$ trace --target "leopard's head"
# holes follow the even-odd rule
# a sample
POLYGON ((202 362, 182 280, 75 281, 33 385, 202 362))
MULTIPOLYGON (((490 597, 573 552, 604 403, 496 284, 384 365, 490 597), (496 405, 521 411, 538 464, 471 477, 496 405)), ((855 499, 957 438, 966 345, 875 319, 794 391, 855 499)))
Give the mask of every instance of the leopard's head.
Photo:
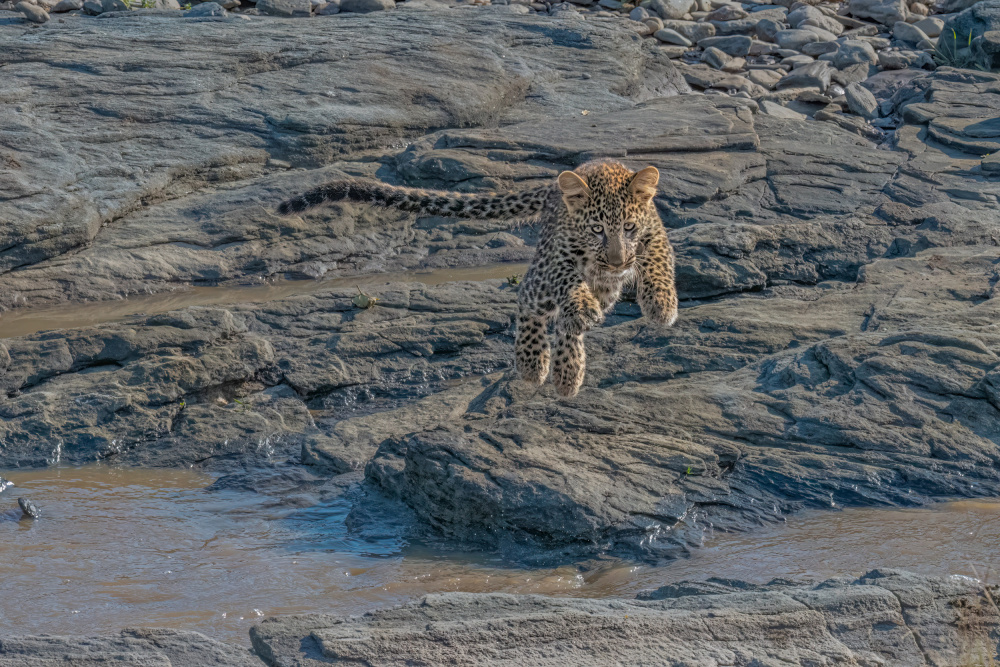
POLYGON ((626 272, 634 266, 642 241, 656 225, 662 225, 652 200, 656 192, 659 176, 658 170, 651 165, 635 173, 618 162, 597 162, 582 165, 575 170, 561 172, 557 181, 571 220, 580 236, 592 253, 599 269, 614 273, 626 272))

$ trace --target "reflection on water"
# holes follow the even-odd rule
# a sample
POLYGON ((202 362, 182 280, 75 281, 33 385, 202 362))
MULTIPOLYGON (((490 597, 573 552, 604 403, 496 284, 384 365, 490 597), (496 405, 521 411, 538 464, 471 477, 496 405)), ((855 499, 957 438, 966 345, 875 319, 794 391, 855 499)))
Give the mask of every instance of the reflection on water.
POLYGON ((264 302, 337 288, 384 284, 388 282, 416 282, 433 285, 457 281, 480 281, 490 279, 500 279, 525 272, 528 264, 506 263, 477 267, 369 274, 363 276, 320 280, 280 280, 260 286, 193 287, 174 292, 132 297, 119 301, 73 304, 55 308, 19 310, 7 313, 0 312, 0 338, 23 336, 46 330, 82 327, 122 320, 138 314, 152 315, 191 306, 218 306, 246 303, 264 302))
POLYGON ((362 540, 344 526, 349 507, 340 499, 303 509, 275 504, 272 498, 234 490, 204 491, 214 478, 192 470, 143 470, 90 466, 0 473, 15 484, 0 496, 0 625, 6 633, 96 634, 113 632, 132 624, 197 630, 223 640, 247 643, 247 628, 262 616, 307 612, 353 614, 439 591, 503 592, 595 597, 626 596, 673 581, 721 576, 764 582, 774 577, 813 579, 861 573, 874 567, 901 567, 926 574, 984 574, 1000 541, 1000 501, 960 501, 917 510, 866 509, 796 515, 783 525, 766 527, 750 534, 713 536, 693 558, 658 567, 604 561, 602 566, 516 569, 484 557, 465 557, 406 546, 395 537, 362 540), (15 498, 29 496, 43 511, 40 520, 20 520, 15 498))

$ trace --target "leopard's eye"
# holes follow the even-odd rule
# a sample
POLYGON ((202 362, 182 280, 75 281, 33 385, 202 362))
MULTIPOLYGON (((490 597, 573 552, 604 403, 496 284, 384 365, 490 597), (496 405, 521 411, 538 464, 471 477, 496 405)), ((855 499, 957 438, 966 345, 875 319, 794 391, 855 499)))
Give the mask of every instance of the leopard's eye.
POLYGON ((634 230, 636 226, 635 223, 631 222, 626 222, 623 227, 626 232, 629 232, 634 230))
POLYGON ((601 225, 595 225, 591 227, 592 232, 596 234, 600 234, 604 232, 604 227, 601 225))

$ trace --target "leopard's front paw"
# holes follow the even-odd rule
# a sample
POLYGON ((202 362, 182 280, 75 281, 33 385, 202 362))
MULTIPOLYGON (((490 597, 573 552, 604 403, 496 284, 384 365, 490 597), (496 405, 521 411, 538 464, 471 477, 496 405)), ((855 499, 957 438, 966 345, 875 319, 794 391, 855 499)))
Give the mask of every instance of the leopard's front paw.
POLYGON ((676 297, 669 295, 657 294, 650 298, 643 300, 642 307, 643 314, 654 322, 670 326, 676 322, 678 315, 678 305, 676 297))
POLYGON ((593 298, 576 302, 562 314, 560 325, 563 332, 572 335, 581 334, 601 324, 604 320, 605 315, 598 301, 593 298))

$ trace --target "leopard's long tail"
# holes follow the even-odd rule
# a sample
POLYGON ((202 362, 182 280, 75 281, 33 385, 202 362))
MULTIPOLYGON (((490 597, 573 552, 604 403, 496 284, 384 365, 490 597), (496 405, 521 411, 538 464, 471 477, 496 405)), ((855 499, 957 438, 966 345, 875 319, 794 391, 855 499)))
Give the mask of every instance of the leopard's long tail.
POLYGON ((552 185, 501 195, 497 194, 480 195, 419 189, 387 185, 374 180, 349 179, 332 181, 281 203, 277 210, 282 216, 300 212, 327 202, 349 201, 394 208, 421 214, 473 219, 520 218, 533 216, 541 210, 552 192, 552 185))

